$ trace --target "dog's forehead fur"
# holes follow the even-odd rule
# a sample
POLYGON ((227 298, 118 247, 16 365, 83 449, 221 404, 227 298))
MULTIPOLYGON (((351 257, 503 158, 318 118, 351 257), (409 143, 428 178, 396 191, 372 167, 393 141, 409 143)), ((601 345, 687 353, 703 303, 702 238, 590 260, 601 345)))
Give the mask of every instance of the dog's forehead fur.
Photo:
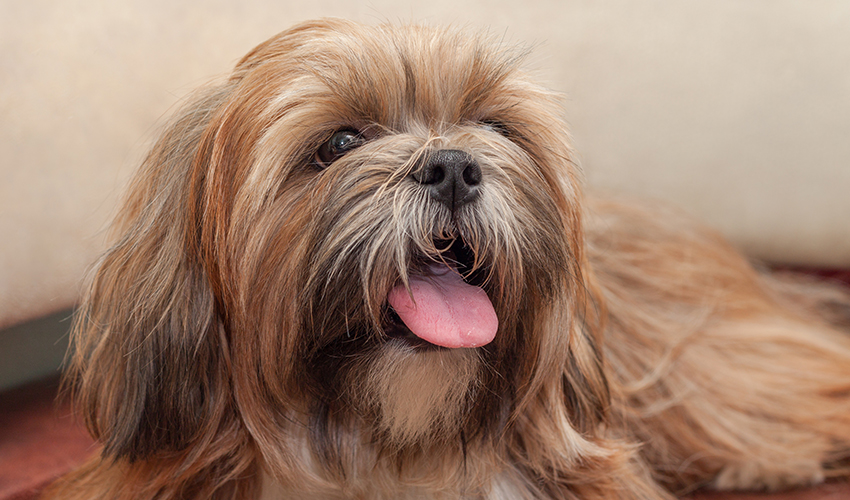
POLYGON ((291 105, 296 91, 306 100, 332 99, 334 113, 341 119, 358 119, 379 124, 400 131, 414 121, 424 122, 428 126, 486 119, 495 114, 503 113, 516 103, 514 98, 523 84, 518 68, 525 51, 514 46, 502 46, 484 35, 464 33, 418 25, 368 27, 340 20, 326 20, 305 24, 284 32, 252 51, 238 65, 236 74, 279 81, 284 89, 281 99, 291 105))

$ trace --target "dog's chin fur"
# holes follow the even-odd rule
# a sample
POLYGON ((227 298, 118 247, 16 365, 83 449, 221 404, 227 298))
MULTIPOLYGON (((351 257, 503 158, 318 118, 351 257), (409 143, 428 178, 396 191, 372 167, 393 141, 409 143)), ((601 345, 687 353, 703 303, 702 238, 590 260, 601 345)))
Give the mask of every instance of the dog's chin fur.
POLYGON ((103 446, 99 456, 53 485, 47 496, 72 499, 217 498, 507 498, 659 499, 699 487, 774 489, 845 474, 850 443, 850 298, 841 288, 758 272, 715 234, 666 209, 584 199, 556 97, 531 81, 519 67, 523 53, 478 36, 420 26, 367 27, 332 19, 294 27, 252 50, 225 82, 199 92, 168 125, 144 162, 116 226, 116 244, 99 260, 78 316, 66 380, 91 431, 103 446), (427 344, 400 326, 386 300, 393 287, 406 286, 432 262, 455 260, 468 282, 484 289, 500 322, 494 340, 483 346, 451 349, 427 344), (460 150, 481 169, 474 199, 462 205, 437 200, 417 178, 435 151, 460 150), (329 139, 346 129, 356 134, 356 148, 330 150, 329 139))

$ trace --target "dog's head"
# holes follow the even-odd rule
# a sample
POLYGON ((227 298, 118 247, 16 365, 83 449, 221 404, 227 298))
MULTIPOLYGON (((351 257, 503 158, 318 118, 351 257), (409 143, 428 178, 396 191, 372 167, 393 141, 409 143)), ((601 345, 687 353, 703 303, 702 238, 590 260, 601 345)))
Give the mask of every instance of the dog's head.
MULTIPOLYGON (((551 93, 531 82, 518 66, 523 53, 479 37, 424 27, 365 27, 342 21, 320 21, 294 27, 257 47, 240 62, 228 80, 199 94, 168 126, 146 160, 118 222, 118 241, 101 259, 79 317, 71 372, 92 430, 104 441, 106 454, 135 461, 192 448, 249 442, 280 475, 295 453, 293 442, 308 443, 312 459, 332 469, 349 448, 368 444, 380 452, 408 453, 437 446, 464 451, 525 423, 555 422, 540 434, 592 432, 608 398, 596 348, 587 332, 579 186, 559 106, 551 93)), ((533 455, 531 431, 520 445, 533 455)))

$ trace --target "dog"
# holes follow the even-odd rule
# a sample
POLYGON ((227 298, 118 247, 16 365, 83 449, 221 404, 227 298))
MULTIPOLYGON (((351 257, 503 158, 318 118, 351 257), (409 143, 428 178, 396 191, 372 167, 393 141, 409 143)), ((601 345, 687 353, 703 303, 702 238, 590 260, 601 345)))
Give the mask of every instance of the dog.
POLYGON ((718 235, 669 208, 585 197, 557 95, 535 83, 521 68, 526 49, 505 46, 485 35, 425 26, 365 26, 342 20, 319 20, 295 26, 251 50, 222 83, 200 90, 168 124, 144 161, 115 225, 115 243, 96 263, 77 317, 65 380, 92 435, 102 447, 96 457, 49 488, 47 498, 172 499, 670 499, 698 488, 774 490, 847 475, 850 436, 850 293, 840 287, 757 269, 718 235))

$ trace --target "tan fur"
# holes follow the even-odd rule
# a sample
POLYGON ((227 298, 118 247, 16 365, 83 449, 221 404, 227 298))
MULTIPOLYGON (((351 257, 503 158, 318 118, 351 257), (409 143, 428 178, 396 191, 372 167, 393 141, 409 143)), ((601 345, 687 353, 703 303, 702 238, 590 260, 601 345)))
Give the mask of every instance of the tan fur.
POLYGON ((104 448, 81 469, 57 481, 45 497, 75 499, 281 498, 662 499, 699 487, 774 489, 845 474, 850 448, 850 296, 841 288, 757 271, 720 237, 668 209, 584 199, 556 96, 533 83, 518 67, 523 53, 483 37, 420 26, 370 27, 324 19, 295 27, 258 46, 241 61, 227 81, 199 93, 169 124, 143 164, 115 228, 116 242, 95 267, 77 322, 66 380, 91 431, 104 448), (480 279, 501 321, 495 340, 482 348, 452 350, 424 347, 387 333, 387 294, 397 283, 406 284, 421 261, 453 259, 445 244, 461 241, 473 256, 467 279, 480 279), (438 149, 461 149, 477 161, 482 177, 478 198, 453 212, 431 198, 412 177, 438 149), (328 164, 315 163, 316 153, 337 130, 358 130, 363 144, 328 164))

